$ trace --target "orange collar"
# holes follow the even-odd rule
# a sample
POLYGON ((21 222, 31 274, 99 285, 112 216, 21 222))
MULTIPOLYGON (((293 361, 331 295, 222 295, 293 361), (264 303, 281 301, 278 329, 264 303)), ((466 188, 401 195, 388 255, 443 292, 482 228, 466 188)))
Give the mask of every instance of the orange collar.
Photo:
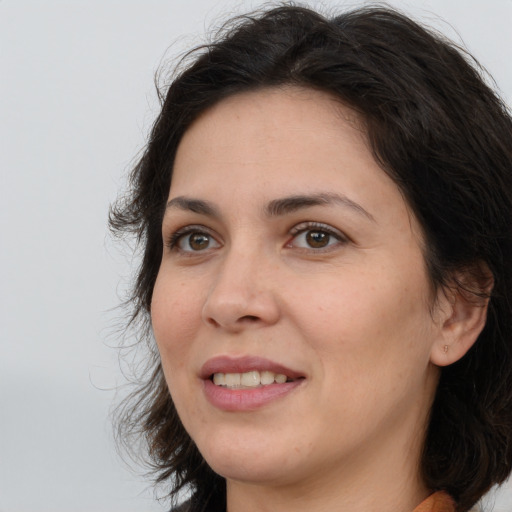
POLYGON ((413 512, 455 512, 455 505, 451 497, 445 492, 439 491, 431 495, 425 500, 416 507, 413 512))

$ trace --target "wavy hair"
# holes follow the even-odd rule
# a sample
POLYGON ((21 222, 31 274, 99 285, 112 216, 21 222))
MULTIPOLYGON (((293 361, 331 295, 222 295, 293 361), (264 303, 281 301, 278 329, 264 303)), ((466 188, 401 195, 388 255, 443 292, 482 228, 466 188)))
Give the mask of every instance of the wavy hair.
MULTIPOLYGON (((176 150, 185 131, 202 112, 230 95, 259 88, 292 85, 326 91, 358 112, 364 122, 375 159, 398 186, 422 226, 426 242, 425 257, 431 282, 436 289, 452 282, 455 271, 479 272, 483 263, 495 279, 489 302, 487 323, 472 349, 457 363, 443 368, 428 425, 421 462, 423 480, 432 491, 445 490, 456 500, 458 512, 465 512, 495 484, 503 482, 512 470, 512 119, 507 107, 487 83, 482 69, 466 51, 394 10, 380 7, 360 8, 328 19, 308 8, 286 5, 232 20, 217 34, 215 41, 189 53, 186 63, 161 95, 162 107, 143 155, 132 170, 128 191, 110 209, 110 226, 114 233, 135 235, 143 254, 129 302, 132 308, 131 322, 139 327, 141 338, 151 339, 149 322, 151 300, 162 252, 161 223, 170 186, 176 150)), ((181 424, 165 382, 157 353, 149 352, 151 370, 142 376, 137 390, 119 411, 118 426, 125 440, 139 434, 145 440, 157 483, 166 483, 171 496, 190 488, 196 508, 222 509, 225 504, 225 481, 210 469, 181 424)), ((480 300, 480 289, 462 290, 480 300)))

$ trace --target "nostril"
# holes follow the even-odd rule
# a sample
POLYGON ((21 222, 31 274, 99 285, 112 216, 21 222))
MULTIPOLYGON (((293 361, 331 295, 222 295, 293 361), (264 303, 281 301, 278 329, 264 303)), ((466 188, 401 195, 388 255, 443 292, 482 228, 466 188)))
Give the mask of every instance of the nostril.
POLYGON ((220 327, 220 325, 216 320, 212 318, 208 318, 207 321, 208 323, 214 327, 220 327))
POLYGON ((244 321, 253 322, 257 321, 260 319, 256 316, 252 315, 246 315, 242 317, 241 316, 240 321, 244 321))
POLYGON ((242 315, 242 316, 224 323, 213 317, 209 317, 205 319, 206 323, 215 328, 222 328, 220 327, 239 329, 245 325, 246 326, 258 323, 262 319, 256 315, 242 315))

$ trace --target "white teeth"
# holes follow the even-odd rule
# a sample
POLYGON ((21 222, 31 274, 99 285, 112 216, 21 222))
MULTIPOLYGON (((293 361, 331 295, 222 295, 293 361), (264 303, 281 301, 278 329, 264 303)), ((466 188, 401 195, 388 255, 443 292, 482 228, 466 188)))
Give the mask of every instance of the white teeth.
POLYGON ((262 371, 260 374, 260 381, 261 385, 268 385, 273 383, 274 381, 275 374, 273 372, 267 371, 262 371))
POLYGON ((248 372, 241 374, 241 386, 248 387, 255 387, 260 385, 260 373, 257 371, 250 371, 252 372, 248 372))
POLYGON ((285 383, 287 379, 287 377, 285 375, 281 374, 277 374, 275 377, 275 379, 276 383, 280 383, 278 384, 285 383))
POLYGON ((276 374, 270 371, 250 371, 243 373, 215 373, 213 376, 213 381, 215 385, 236 389, 243 388, 255 388, 261 386, 273 384, 274 382, 280 384, 284 383, 288 380, 285 374, 276 374))
POLYGON ((213 375, 213 381, 215 385, 220 385, 225 386, 226 384, 225 378, 225 374, 223 373, 217 373, 213 375))
POLYGON ((241 374, 237 373, 226 373, 225 376, 225 385, 228 387, 239 387, 241 383, 241 374))

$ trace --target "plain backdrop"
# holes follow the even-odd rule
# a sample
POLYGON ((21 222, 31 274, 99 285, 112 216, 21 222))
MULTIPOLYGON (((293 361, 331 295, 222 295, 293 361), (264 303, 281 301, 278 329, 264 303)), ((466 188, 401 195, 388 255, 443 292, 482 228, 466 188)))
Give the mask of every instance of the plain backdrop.
MULTIPOLYGON (((261 2, 221 0, 86 0, 4 0, 0 2, 0 141, 1 271, 0 344, 0 512, 123 512, 162 511, 164 507, 154 500, 149 483, 123 465, 115 451, 109 418, 115 387, 123 381, 113 345, 120 314, 114 310, 132 262, 109 239, 106 228, 108 205, 115 197, 134 158, 143 146, 158 108, 152 79, 165 54, 166 59, 203 40, 203 33, 230 15, 256 8, 261 2)), ((509 105, 512 100, 512 67, 509 60, 512 47, 512 0, 412 0, 388 2, 464 43, 493 75, 509 105)), ((488 501, 489 510, 512 511, 512 489, 506 486, 488 501)), ((359 2, 310 2, 309 6, 354 7, 359 2)))

